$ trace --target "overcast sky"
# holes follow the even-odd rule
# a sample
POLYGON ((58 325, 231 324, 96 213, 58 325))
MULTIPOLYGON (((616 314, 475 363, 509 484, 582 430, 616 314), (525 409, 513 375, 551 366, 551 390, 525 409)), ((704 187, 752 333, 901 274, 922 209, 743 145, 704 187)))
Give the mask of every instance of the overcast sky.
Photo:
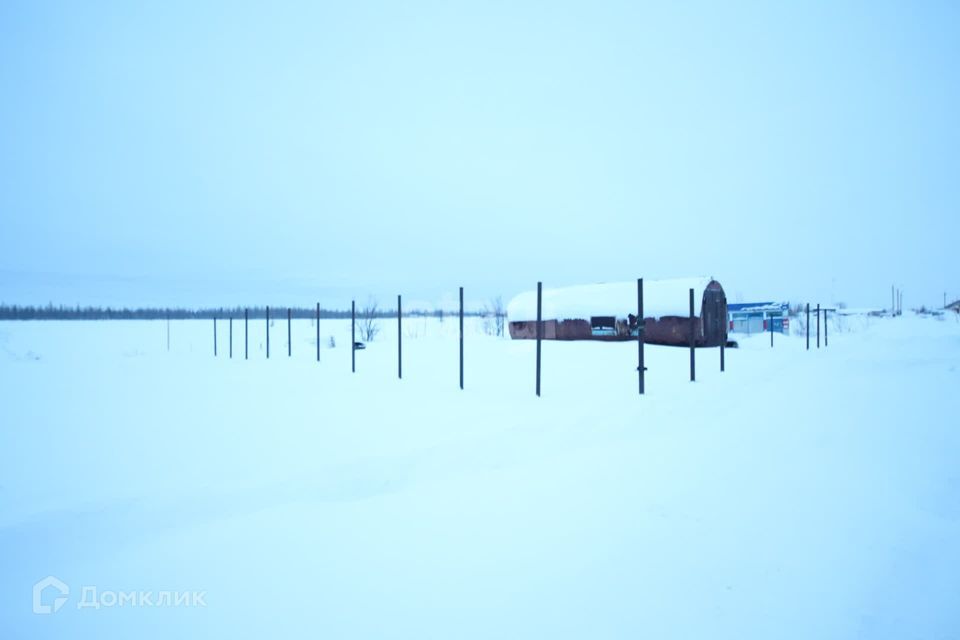
POLYGON ((499 294, 507 298, 541 280, 555 285, 703 274, 720 279, 731 300, 845 301, 852 306, 889 305, 891 283, 904 287, 906 305, 940 304, 944 292, 960 298, 960 2, 807 2, 418 2, 48 2, 3 0, 0 11, 0 300, 17 303, 222 305, 259 302, 346 305, 352 296, 408 294, 413 300, 440 301, 464 284, 472 301, 499 294))

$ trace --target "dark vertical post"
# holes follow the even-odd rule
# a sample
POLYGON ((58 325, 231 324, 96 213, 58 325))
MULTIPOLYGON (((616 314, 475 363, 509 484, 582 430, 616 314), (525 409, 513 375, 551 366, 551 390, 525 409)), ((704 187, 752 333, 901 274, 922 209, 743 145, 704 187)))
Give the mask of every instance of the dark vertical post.
POLYGON ((541 344, 543 331, 542 320, 542 282, 538 282, 537 287, 537 313, 536 336, 536 394, 539 398, 541 394, 541 344))
POLYGON ((320 362, 320 305, 319 301, 316 305, 316 353, 317 361, 320 362))
POLYGON ((355 372, 355 352, 356 348, 355 333, 355 301, 351 301, 351 360, 352 372, 356 373, 355 372))
POLYGON ((248 310, 246 307, 244 310, 244 357, 246 361, 248 358, 248 310))
POLYGON ((806 303, 806 349, 809 350, 810 346, 810 308, 809 303, 806 303))
POLYGON ((214 355, 217 356, 217 319, 214 314, 213 323, 213 337, 214 355))
POLYGON ((292 310, 288 307, 287 319, 288 321, 288 357, 292 356, 292 339, 291 320, 292 310))
POLYGON ((816 345, 819 350, 820 347, 820 305, 818 302, 816 309, 816 345))
POLYGON ((695 382, 695 337, 694 314, 694 289, 690 288, 689 291, 689 336, 690 358, 690 380, 695 382))
POLYGON ((637 280, 637 301, 638 305, 637 310, 637 326, 638 334, 637 338, 638 344, 638 380, 639 394, 643 395, 645 391, 645 369, 644 354, 645 326, 643 300, 643 278, 637 280))
POLYGON ((233 334, 232 323, 233 319, 231 314, 229 321, 229 358, 232 359, 232 355, 233 351, 232 347, 233 345, 233 334))
POLYGON ((398 379, 402 379, 402 305, 401 295, 398 294, 397 299, 397 311, 398 333, 398 379))
POLYGON ((825 308, 823 312, 824 316, 824 347, 826 348, 828 345, 828 309, 825 308))
POLYGON ((462 391, 464 387, 464 289, 461 285, 459 289, 459 386, 462 391))
POLYGON ((722 324, 723 330, 721 335, 720 350, 720 368, 721 372, 725 372, 725 346, 727 339, 727 328, 728 326, 727 315, 725 311, 726 307, 726 301, 724 300, 722 305, 718 299, 717 304, 718 309, 717 313, 717 317, 722 318, 723 326, 722 324), (720 313, 722 309, 724 313, 720 313))

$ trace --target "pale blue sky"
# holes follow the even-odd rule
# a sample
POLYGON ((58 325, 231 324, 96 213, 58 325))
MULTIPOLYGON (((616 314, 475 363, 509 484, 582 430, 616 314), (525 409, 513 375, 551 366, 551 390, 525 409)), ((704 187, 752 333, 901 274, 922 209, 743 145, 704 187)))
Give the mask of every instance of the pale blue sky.
POLYGON ((890 284, 904 287, 906 304, 939 303, 945 290, 960 298, 960 190, 960 4, 945 2, 570 3, 552 2, 257 3, 237 2, 6 2, 0 6, 0 299, 9 302, 212 305, 268 301, 308 304, 405 293, 415 299, 437 300, 463 283, 474 298, 514 294, 541 279, 552 285, 699 274, 717 276, 733 299, 843 300, 852 305, 888 305, 890 284))

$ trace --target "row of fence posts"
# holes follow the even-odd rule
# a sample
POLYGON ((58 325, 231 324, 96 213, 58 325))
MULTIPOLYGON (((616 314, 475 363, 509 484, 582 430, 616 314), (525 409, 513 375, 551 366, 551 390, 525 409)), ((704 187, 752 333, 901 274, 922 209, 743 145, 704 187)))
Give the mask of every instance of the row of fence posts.
MULTIPOLYGON (((464 287, 459 287, 459 388, 464 390, 464 287)), ((403 378, 402 361, 402 295, 397 295, 397 328, 398 334, 397 359, 397 368, 398 380, 403 378)), ((356 301, 351 300, 351 372, 356 373, 356 352, 358 344, 356 340, 356 301)), ((249 359, 249 310, 244 308, 244 360, 249 359)), ((270 359, 270 309, 268 305, 265 309, 265 332, 266 358, 270 359)), ((316 361, 320 362, 320 303, 316 303, 316 361)), ((292 308, 287 308, 288 357, 292 356, 292 308)), ((213 318, 213 348, 214 356, 218 356, 218 316, 213 318)), ((229 319, 229 358, 233 358, 233 316, 229 319)), ((167 348, 169 351, 169 313, 167 323, 167 348)))
MULTIPOLYGON (((460 286, 459 291, 459 389, 464 390, 464 288, 460 286)), ((398 294, 397 299, 397 378, 402 380, 403 375, 402 360, 402 344, 403 340, 402 319, 402 296, 398 294)), ((356 373, 356 352, 357 348, 356 333, 356 302, 352 299, 351 304, 351 372, 356 373)), ((319 303, 317 309, 317 323, 319 327, 319 303)), ((318 346, 319 344, 319 329, 318 327, 318 346)), ((319 345, 318 347, 318 362, 319 360, 319 345)))
MULTIPOLYGON (((637 280, 637 299, 638 391, 642 396, 645 392, 645 333, 643 277, 637 280)), ((543 287, 542 282, 537 282, 536 331, 536 396, 541 396, 542 346, 544 322, 542 316, 542 305, 543 287)), ((690 382, 696 382, 696 369, 695 292, 692 287, 689 291, 689 334, 690 382)), ((464 390, 464 288, 459 287, 459 388, 464 390)), ((402 295, 397 295, 397 378, 402 380, 402 295)), ((836 309, 821 308, 819 303, 815 308, 816 320, 816 347, 820 347, 821 312, 823 315, 823 329, 824 347, 828 346, 827 313, 836 309)), ((351 300, 351 372, 356 373, 356 301, 351 300)), ((720 342, 720 371, 725 372, 725 349, 727 334, 727 316, 722 317, 724 335, 720 342)), ((249 310, 244 308, 244 360, 249 359, 249 310)), ((320 304, 316 303, 316 360, 320 362, 320 304)), ((266 359, 270 358, 270 306, 265 307, 266 330, 266 359)), ((292 308, 287 308, 288 357, 292 356, 292 308)), ((806 349, 810 350, 810 304, 806 303, 806 349)), ((229 320, 229 357, 233 358, 233 316, 229 320)), ((213 317, 214 355, 218 356, 217 317, 213 317)), ((769 322, 772 348, 774 344, 774 325, 772 317, 769 322)), ((721 301, 716 302, 717 319, 721 320, 721 301)), ((169 313, 167 323, 167 348, 169 351, 169 313)))
MULTIPOLYGON (((816 317, 816 348, 820 349, 821 319, 821 313, 823 317, 823 335, 824 347, 828 347, 828 312, 837 310, 832 308, 824 308, 818 303, 814 310, 816 317)), ((805 307, 806 323, 805 321, 806 343, 806 350, 810 350, 810 304, 806 303, 805 307)), ((770 334, 770 346, 774 348, 774 335, 775 331, 773 318, 771 317, 768 322, 768 327, 770 334)))
MULTIPOLYGON (((244 308, 244 360, 249 359, 249 310, 244 308)), ((265 335, 266 359, 270 358, 270 309, 268 305, 265 309, 265 317, 266 331, 265 335)), ((320 314, 320 303, 316 304, 316 336, 317 340, 316 351, 316 356, 318 363, 320 360, 320 330, 319 326, 320 314)), ((292 309, 288 307, 287 314, 288 342, 288 357, 292 355, 292 309)), ((228 319, 229 341, 229 358, 233 358, 233 319, 231 315, 228 319)), ((214 331, 214 356, 218 356, 218 342, 217 323, 218 319, 215 315, 213 319, 214 331)), ((167 319, 167 349, 169 352, 169 313, 167 319)))
MULTIPOLYGON (((816 348, 820 349, 821 317, 821 312, 823 316, 823 327, 824 347, 828 347, 828 312, 837 310, 830 308, 821 308, 821 305, 818 303, 815 308, 816 320, 816 348)), ((806 350, 810 350, 810 306, 808 302, 805 307, 806 321, 806 350)), ((773 345, 771 336, 771 347, 773 345)))
MULTIPOLYGON (((645 391, 645 360, 644 356, 645 332, 643 301, 643 278, 637 280, 638 389, 641 396, 645 391)), ((543 330, 542 307, 542 282, 537 282, 536 362, 536 395, 541 396, 541 375, 543 330)), ((459 388, 464 390, 464 288, 459 287, 459 388)), ((694 290, 689 289, 690 317, 690 379, 695 382, 695 323, 694 290)), ((397 361, 397 369, 398 379, 402 379, 402 295, 397 295, 397 328, 398 332, 397 361)), ((351 300, 351 372, 356 373, 356 301, 351 300)), ((249 310, 244 308, 244 360, 249 359, 249 310)), ((265 333, 266 359, 270 358, 270 306, 265 307, 265 333)), ((320 362, 320 304, 316 303, 316 360, 320 362)), ((292 308, 287 308, 288 357, 292 355, 292 308)), ((232 317, 229 317, 229 358, 233 357, 233 344, 232 317)), ((725 371, 725 336, 720 346, 720 370, 725 371)), ((214 355, 218 356, 217 322, 218 318, 214 316, 214 355)), ((719 318, 719 301, 717 310, 719 318)))

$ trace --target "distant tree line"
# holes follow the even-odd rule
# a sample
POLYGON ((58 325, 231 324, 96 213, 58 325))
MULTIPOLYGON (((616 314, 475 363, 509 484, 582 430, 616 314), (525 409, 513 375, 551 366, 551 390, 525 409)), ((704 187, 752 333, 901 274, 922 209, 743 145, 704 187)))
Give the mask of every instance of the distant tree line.
MULTIPOLYGON (((70 306, 49 304, 45 306, 0 304, 0 320, 137 320, 182 319, 243 318, 245 307, 219 308, 203 308, 197 309, 148 307, 126 308, 94 306, 70 306)), ((357 318, 395 318, 397 310, 381 309, 375 304, 368 303, 363 309, 357 308, 357 318)), ((349 319, 352 315, 350 309, 343 310, 322 308, 320 312, 321 319, 349 319)), ((311 319, 316 317, 316 307, 290 307, 292 318, 311 319)), ((407 317, 435 317, 443 319, 444 310, 405 310, 403 315, 407 317)), ((270 305, 271 319, 285 319, 288 307, 270 305)), ((265 318, 266 306, 252 306, 246 308, 250 318, 265 318)), ((465 311, 466 316, 485 316, 483 311, 465 311)))

